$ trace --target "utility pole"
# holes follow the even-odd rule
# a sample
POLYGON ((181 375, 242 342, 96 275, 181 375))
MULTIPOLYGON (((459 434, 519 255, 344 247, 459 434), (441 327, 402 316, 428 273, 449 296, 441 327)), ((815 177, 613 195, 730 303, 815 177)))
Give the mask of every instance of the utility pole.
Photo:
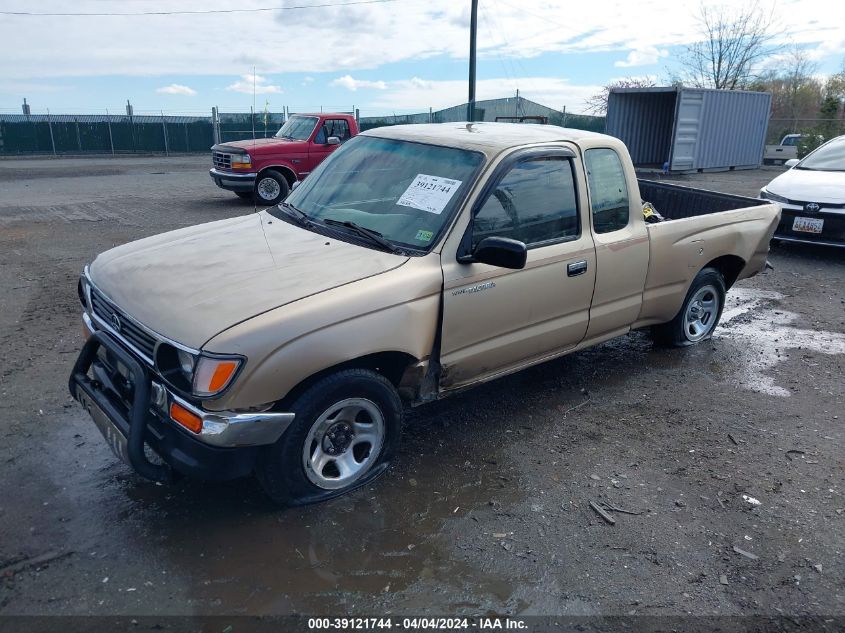
POLYGON ((469 67, 469 88, 467 118, 469 122, 474 121, 475 110, 476 78, 476 50, 477 28, 477 18, 478 0, 471 0, 470 42, 469 67))

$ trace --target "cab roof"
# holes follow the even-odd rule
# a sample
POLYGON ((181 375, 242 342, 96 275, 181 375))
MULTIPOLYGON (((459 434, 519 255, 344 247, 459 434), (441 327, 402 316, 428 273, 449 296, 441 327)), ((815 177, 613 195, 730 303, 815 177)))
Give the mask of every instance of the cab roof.
POLYGON ((411 141, 478 151, 490 157, 511 148, 534 144, 558 141, 569 141, 577 143, 586 139, 603 139, 618 143, 618 139, 598 133, 550 125, 509 123, 477 122, 470 124, 466 122, 452 123, 401 125, 376 128, 362 132, 362 135, 391 139, 411 141))

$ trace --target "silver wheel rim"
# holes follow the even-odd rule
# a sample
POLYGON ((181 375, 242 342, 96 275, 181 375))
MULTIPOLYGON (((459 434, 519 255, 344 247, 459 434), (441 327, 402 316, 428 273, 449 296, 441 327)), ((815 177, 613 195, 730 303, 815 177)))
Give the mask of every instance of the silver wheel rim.
POLYGON ((350 398, 335 403, 319 416, 310 429, 303 447, 303 467, 310 482, 321 489, 336 490, 349 486, 366 474, 377 460, 383 448, 385 433, 384 417, 378 406, 370 400, 359 398, 350 398))
POLYGON ((278 197, 281 191, 281 187, 275 179, 268 177, 260 179, 257 185, 257 191, 259 195, 263 200, 270 201, 278 197))
POLYGON ((720 306, 720 301, 717 289, 711 285, 705 285, 697 290, 691 299, 684 316, 684 331, 688 340, 694 342, 701 340, 711 333, 715 325, 720 306))

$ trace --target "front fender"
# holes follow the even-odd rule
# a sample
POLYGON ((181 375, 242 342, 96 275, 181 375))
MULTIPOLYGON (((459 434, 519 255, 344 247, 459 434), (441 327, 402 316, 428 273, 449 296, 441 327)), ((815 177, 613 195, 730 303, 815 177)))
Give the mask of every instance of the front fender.
POLYGON ((248 360, 236 383, 220 399, 206 403, 206 408, 237 410, 279 401, 301 382, 326 369, 351 360, 383 352, 400 352, 421 361, 430 357, 438 324, 442 275, 437 254, 414 259, 405 265, 383 274, 317 294, 257 316, 219 334, 203 347, 206 351, 243 354, 248 360))

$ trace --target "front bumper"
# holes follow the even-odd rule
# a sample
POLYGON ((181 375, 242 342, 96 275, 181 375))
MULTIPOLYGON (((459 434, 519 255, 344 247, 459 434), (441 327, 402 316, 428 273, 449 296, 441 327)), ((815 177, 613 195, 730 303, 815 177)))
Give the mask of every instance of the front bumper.
POLYGON ((839 212, 827 212, 823 211, 811 213, 791 205, 782 204, 782 213, 780 222, 773 237, 782 241, 806 243, 845 248, 845 213, 839 212), (823 221, 822 233, 811 233, 793 230, 794 223, 796 217, 817 219, 823 221))
POLYGON ((221 171, 215 168, 211 168, 208 174, 218 187, 226 190, 238 192, 253 192, 257 173, 238 173, 221 171))
POLYGON ((208 412, 174 395, 155 380, 151 372, 113 336, 103 331, 93 331, 83 348, 72 370, 69 382, 70 393, 89 413, 114 452, 142 476, 157 481, 169 481, 173 470, 200 479, 223 480, 245 476, 251 472, 260 446, 275 442, 295 419, 293 413, 264 413, 208 412), (193 433, 173 422, 166 413, 174 401, 200 416, 203 422, 201 433, 193 433), (150 460, 145 445, 150 447, 164 462, 158 464, 150 460))

